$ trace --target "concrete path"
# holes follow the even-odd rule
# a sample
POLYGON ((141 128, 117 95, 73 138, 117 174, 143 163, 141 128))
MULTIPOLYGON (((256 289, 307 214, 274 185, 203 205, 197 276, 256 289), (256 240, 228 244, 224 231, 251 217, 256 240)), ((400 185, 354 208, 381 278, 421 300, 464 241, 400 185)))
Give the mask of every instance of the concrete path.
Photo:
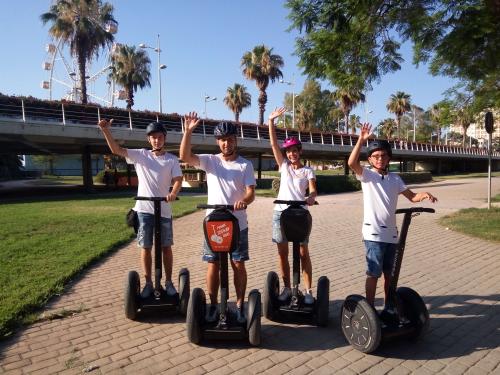
MULTIPOLYGON (((177 316, 149 316, 138 322, 126 320, 123 310, 123 288, 127 271, 138 268, 138 251, 135 243, 126 246, 90 269, 67 287, 65 293, 46 306, 45 316, 66 311, 66 317, 33 324, 8 340, 0 343, 0 374, 80 374, 87 371, 93 374, 178 374, 230 373, 307 374, 358 373, 381 374, 429 374, 433 373, 472 374, 500 373, 500 244, 476 239, 446 229, 436 223, 438 217, 460 208, 484 206, 487 189, 486 179, 461 179, 415 186, 414 190, 429 190, 439 198, 435 214, 424 214, 413 219, 399 285, 411 286, 423 296, 431 315, 431 331, 420 341, 415 343, 399 342, 381 347, 375 354, 367 355, 354 350, 344 339, 339 328, 339 309, 343 300, 348 294, 364 292, 364 258, 361 240, 362 197, 360 192, 319 197, 320 205, 311 209, 314 221, 311 242, 314 281, 323 274, 330 278, 330 320, 327 328, 295 324, 281 324, 262 319, 262 347, 254 348, 244 343, 208 343, 202 346, 193 345, 187 340, 184 320, 177 316)), ((272 198, 259 198, 249 208, 251 259, 248 263, 248 289, 257 288, 262 290, 266 273, 276 269, 276 249, 270 241, 272 198)), ((182 267, 188 267, 191 273, 191 287, 205 287, 205 267, 200 258, 202 211, 175 221, 175 274, 182 267)), ((500 194, 500 177, 493 180, 493 193, 500 194)), ((402 196, 400 206, 410 206, 402 196)), ((383 294, 377 293, 379 304, 383 294)))

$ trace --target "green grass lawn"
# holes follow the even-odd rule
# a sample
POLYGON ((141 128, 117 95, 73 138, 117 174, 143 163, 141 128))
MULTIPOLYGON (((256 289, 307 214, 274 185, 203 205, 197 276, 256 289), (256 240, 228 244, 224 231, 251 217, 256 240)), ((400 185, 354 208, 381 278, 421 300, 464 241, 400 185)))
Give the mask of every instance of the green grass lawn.
MULTIPOLYGON (((440 219, 440 224, 452 230, 458 231, 479 238, 492 241, 500 242, 500 208, 496 207, 492 207, 490 210, 486 209, 471 208, 467 209, 463 209, 453 214, 445 216, 440 219)), ((500 202, 500 194, 495 197, 500 202)))
MULTIPOLYGON (((96 260, 118 248, 134 238, 133 230, 125 225, 125 214, 134 204, 133 198, 122 195, 101 194, 89 196, 74 196, 62 198, 46 198, 42 201, 7 203, 3 202, 0 206, 0 237, 3 241, 0 250, 0 338, 7 335, 21 323, 33 321, 34 317, 31 313, 41 306, 52 296, 62 291, 65 283, 72 277, 96 260)), ((206 196, 190 197, 182 196, 173 205, 174 218, 196 211, 196 204, 206 202, 206 196)))

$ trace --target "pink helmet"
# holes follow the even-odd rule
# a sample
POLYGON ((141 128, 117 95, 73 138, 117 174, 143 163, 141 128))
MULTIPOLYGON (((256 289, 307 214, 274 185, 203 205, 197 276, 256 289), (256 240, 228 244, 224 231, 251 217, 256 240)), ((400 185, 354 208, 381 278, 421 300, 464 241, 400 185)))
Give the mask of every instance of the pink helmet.
POLYGON ((287 138, 286 138, 282 144, 281 148, 286 149, 290 147, 295 146, 297 146, 300 150, 302 146, 302 145, 301 141, 296 137, 292 136, 287 138))

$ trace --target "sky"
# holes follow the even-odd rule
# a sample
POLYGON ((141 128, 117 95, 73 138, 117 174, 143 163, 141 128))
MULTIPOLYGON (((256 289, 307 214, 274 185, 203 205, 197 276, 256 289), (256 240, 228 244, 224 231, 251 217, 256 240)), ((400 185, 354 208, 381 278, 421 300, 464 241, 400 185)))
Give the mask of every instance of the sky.
MULTIPOLYGON (((245 2, 238 0, 143 0, 139 1, 119 0, 108 0, 114 7, 114 15, 119 24, 115 38, 116 42, 136 46, 142 43, 155 47, 160 33, 161 51, 161 64, 168 65, 161 72, 162 106, 163 112, 184 114, 190 111, 197 111, 200 117, 205 117, 205 94, 218 99, 206 103, 206 117, 216 119, 234 119, 234 114, 222 103, 227 89, 237 83, 245 85, 252 98, 252 106, 243 110, 239 120, 254 123, 258 122, 258 91, 254 82, 244 79, 240 65, 242 55, 261 43, 273 49, 273 53, 283 56, 285 64, 282 70, 285 81, 294 81, 294 92, 300 92, 307 77, 298 66, 299 58, 294 55, 295 40, 299 35, 297 31, 287 31, 289 26, 288 11, 281 0, 254 0, 245 2)), ((43 99, 49 99, 49 91, 41 88, 41 82, 49 80, 50 72, 43 69, 43 63, 51 58, 44 47, 52 41, 48 33, 49 25, 43 25, 39 16, 50 8, 51 0, 19 0, 2 2, 0 44, 4 47, 0 61, 0 92, 9 95, 32 96, 43 99)), ((425 65, 418 68, 412 65, 411 45, 405 44, 401 52, 405 60, 400 71, 384 76, 379 84, 373 83, 373 90, 367 93, 365 105, 361 104, 352 112, 374 124, 394 115, 387 112, 386 105, 391 94, 401 90, 410 94, 413 103, 425 109, 444 98, 442 93, 453 85, 453 81, 445 77, 432 77, 425 65)), ((134 109, 158 111, 159 105, 157 52, 147 49, 152 63, 151 87, 136 92, 134 109)), ((292 86, 276 82, 269 84, 265 120, 274 107, 283 105, 284 93, 291 92, 292 86)), ((97 97, 109 98, 104 74, 90 88, 97 97)), ((54 76, 63 81, 70 82, 62 60, 56 61, 54 67, 54 76)), ((103 51, 100 59, 91 66, 90 75, 100 72, 106 65, 105 58, 109 52, 103 51)), ((65 96, 66 87, 53 81, 53 99, 60 99, 65 96)), ((335 90, 332 86, 322 81, 322 89, 335 90)), ((115 106, 125 107, 125 101, 115 101, 115 106)))

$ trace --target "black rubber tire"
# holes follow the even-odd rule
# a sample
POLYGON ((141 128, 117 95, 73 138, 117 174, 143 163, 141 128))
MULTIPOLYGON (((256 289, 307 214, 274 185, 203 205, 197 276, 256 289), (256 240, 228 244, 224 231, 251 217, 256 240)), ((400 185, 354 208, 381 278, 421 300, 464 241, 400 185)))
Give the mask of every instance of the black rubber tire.
POLYGON ((270 320, 276 319, 278 312, 279 302, 278 304, 279 286, 279 280, 278 276, 276 272, 270 271, 267 275, 263 291, 263 307, 264 317, 270 320))
POLYGON ((202 341, 203 337, 202 329, 205 317, 206 303, 205 295, 204 291, 200 288, 195 288, 192 292, 191 297, 188 304, 186 320, 187 334, 189 341, 195 344, 199 344, 202 341))
POLYGON ((329 280, 326 276, 322 276, 318 279, 317 286, 317 293, 315 317, 316 317, 316 323, 318 326, 325 327, 328 325, 329 313, 329 290, 330 284, 329 280))
POLYGON ((135 271, 129 271, 126 281, 125 285, 124 304, 124 309, 126 318, 133 320, 137 319, 139 303, 138 301, 140 294, 140 281, 139 274, 135 271))
POLYGON ((178 310, 181 315, 186 317, 188 305, 190 297, 190 276, 189 272, 187 268, 182 268, 179 273, 178 283, 179 287, 179 301, 178 310))
POLYGON ((249 343, 253 346, 259 346, 261 342, 261 318, 262 312, 261 297, 260 293, 256 288, 250 291, 248 298, 247 326, 247 328, 249 343))
POLYGON ((417 292, 410 288, 406 287, 399 287, 397 290, 397 294, 400 300, 402 309, 402 314, 416 327, 415 333, 408 337, 411 339, 418 339, 426 333, 430 324, 429 314, 426 306, 423 300, 417 292))
POLYGON ((349 295, 345 300, 341 309, 341 326, 343 334, 347 341, 356 349, 364 353, 370 353, 376 350, 380 343, 382 334, 381 329, 381 325, 376 310, 367 302, 365 298, 359 295, 349 295))

